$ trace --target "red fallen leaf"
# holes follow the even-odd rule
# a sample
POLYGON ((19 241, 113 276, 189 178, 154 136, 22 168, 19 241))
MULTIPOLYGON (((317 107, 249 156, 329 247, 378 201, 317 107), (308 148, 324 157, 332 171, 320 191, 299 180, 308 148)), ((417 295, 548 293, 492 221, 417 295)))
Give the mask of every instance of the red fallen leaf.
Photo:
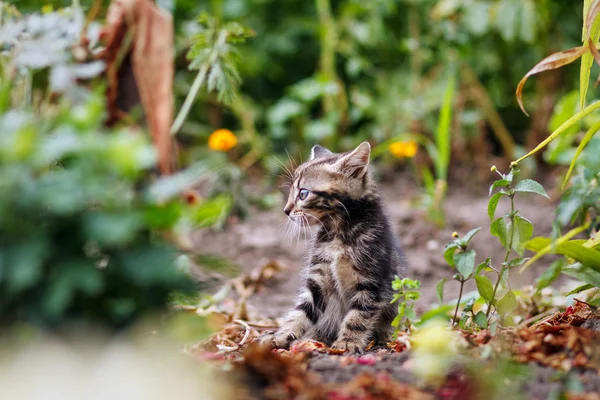
POLYGON ((392 341, 394 342, 389 342, 387 343, 387 347, 393 351, 398 353, 402 352, 407 349, 407 345, 405 343, 398 341, 392 341))
POLYGON ((106 41, 106 48, 99 56, 106 62, 108 83, 107 92, 109 117, 106 124, 110 125, 120 120, 137 105, 141 102, 145 118, 158 154, 158 162, 161 173, 166 174, 171 173, 172 140, 169 132, 173 117, 173 95, 172 91, 174 71, 173 58, 174 49, 173 36, 173 22, 171 16, 156 6, 152 0, 112 0, 107 13, 107 24, 104 28, 101 37, 106 41))
POLYGON ((302 341, 297 341, 293 343, 290 347, 290 351, 292 354, 303 353, 309 353, 315 351, 322 353, 326 353, 329 349, 328 346, 321 342, 316 341, 312 340, 300 340, 302 341))
POLYGON ((199 352, 196 356, 199 360, 204 361, 220 361, 225 360, 225 358, 224 354, 220 353, 207 351, 199 352))
POLYGON ((573 312, 575 312, 573 307, 571 306, 567 307, 567 308, 564 314, 565 315, 570 315, 575 313, 573 312))
POLYGON ((365 365, 369 365, 371 366, 376 364, 377 363, 377 359, 372 355, 362 355, 364 356, 359 356, 356 361, 357 364, 365 365))
POLYGON ((327 352, 330 354, 339 355, 344 354, 346 352, 345 350, 329 348, 327 352))

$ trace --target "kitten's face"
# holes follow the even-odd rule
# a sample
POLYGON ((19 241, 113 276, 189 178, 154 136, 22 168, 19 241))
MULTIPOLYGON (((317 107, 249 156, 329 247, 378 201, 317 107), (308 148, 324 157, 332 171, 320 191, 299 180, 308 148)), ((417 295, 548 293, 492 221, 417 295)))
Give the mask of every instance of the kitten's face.
POLYGON ((366 188, 368 165, 370 153, 370 145, 365 141, 351 152, 336 154, 320 146, 314 146, 309 160, 297 168, 294 172, 289 195, 284 211, 289 218, 298 224, 305 225, 323 222, 327 219, 349 213, 343 203, 346 198, 357 199, 362 197, 366 188))

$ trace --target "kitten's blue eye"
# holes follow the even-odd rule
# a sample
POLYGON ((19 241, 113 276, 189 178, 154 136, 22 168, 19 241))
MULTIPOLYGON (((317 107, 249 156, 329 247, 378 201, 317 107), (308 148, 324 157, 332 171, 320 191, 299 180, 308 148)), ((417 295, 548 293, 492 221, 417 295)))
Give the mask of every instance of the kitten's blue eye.
POLYGON ((300 199, 301 200, 305 200, 309 193, 309 190, 305 189, 300 189, 298 196, 300 199))

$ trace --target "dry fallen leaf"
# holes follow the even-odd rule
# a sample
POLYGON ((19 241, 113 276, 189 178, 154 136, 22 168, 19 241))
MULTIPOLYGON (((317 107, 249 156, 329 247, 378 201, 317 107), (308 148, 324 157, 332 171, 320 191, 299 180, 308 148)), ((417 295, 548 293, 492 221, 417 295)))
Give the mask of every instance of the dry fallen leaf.
POLYGON ((537 64, 522 78, 517 87, 516 91, 516 95, 519 106, 526 115, 529 116, 524 107, 522 96, 523 87, 528 78, 533 75, 545 71, 556 69, 573 62, 589 51, 588 46, 582 46, 551 54, 537 64))
POLYGON ((107 123, 111 124, 121 120, 141 102, 146 122, 150 130, 158 156, 159 170, 164 174, 170 173, 172 168, 172 141, 169 131, 173 116, 173 95, 172 91, 174 71, 173 58, 174 51, 173 34, 173 24, 171 16, 156 6, 152 0, 113 0, 108 8, 107 23, 102 34, 107 47, 101 54, 107 65, 108 86, 107 91, 109 117, 107 123))

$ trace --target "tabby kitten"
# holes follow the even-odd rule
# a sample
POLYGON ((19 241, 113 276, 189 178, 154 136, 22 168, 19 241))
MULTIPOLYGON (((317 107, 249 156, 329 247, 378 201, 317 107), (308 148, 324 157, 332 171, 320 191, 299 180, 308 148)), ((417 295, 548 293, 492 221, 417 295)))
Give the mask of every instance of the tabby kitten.
POLYGON ((293 308, 287 315, 280 329, 263 339, 270 340, 274 347, 287 349, 292 341, 301 338, 321 341, 335 349, 361 352, 371 340, 389 341, 392 331, 391 322, 395 315, 394 306, 389 303, 393 296, 391 285, 394 275, 404 276, 406 271, 405 261, 397 240, 386 217, 376 185, 368 171, 370 146, 366 141, 352 151, 337 155, 320 146, 313 146, 310 159, 295 170, 292 177, 292 185, 284 213, 296 224, 304 225, 313 220, 319 228, 312 238, 304 271, 303 286, 293 308))

